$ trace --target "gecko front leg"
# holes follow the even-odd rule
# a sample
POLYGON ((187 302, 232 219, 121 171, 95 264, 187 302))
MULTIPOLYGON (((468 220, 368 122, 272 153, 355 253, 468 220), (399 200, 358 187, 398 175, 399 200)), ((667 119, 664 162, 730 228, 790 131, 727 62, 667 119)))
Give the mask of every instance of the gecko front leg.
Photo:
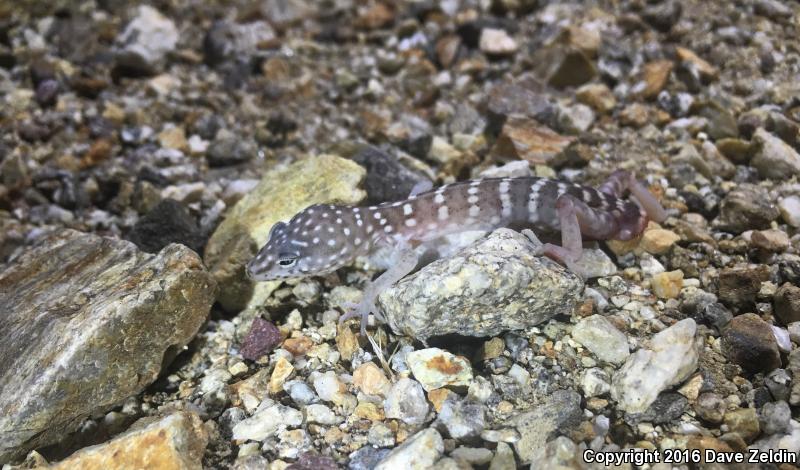
POLYGON ((368 285, 364 290, 362 300, 346 313, 340 317, 339 322, 341 323, 351 318, 361 317, 360 328, 361 335, 366 335, 366 328, 368 316, 371 312, 381 321, 385 321, 375 303, 378 295, 411 272, 418 264, 419 258, 415 250, 409 246, 401 247, 397 262, 368 285))

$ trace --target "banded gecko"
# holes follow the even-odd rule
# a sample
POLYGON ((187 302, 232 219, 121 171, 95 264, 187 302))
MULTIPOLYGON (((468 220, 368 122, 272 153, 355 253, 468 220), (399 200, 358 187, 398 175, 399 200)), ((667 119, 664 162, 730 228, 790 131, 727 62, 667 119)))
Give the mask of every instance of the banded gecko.
POLYGON ((254 280, 263 281, 325 274, 338 269, 382 246, 388 246, 399 251, 398 262, 365 288, 362 301, 341 317, 340 321, 355 317, 361 317, 361 333, 364 334, 369 313, 384 321, 374 303, 378 294, 412 271, 419 261, 413 247, 449 234, 470 230, 490 230, 501 227, 529 228, 547 232, 561 231, 562 245, 544 244, 542 253, 571 267, 582 255, 582 238, 598 240, 629 240, 642 233, 649 219, 660 222, 666 218, 665 211, 652 194, 628 171, 616 171, 597 189, 563 181, 536 177, 494 178, 459 182, 432 189, 430 184, 415 187, 408 199, 366 207, 355 207, 336 205, 313 205, 296 214, 288 223, 278 222, 272 227, 267 243, 247 265, 247 273, 254 280), (634 201, 621 198, 628 190, 634 201))

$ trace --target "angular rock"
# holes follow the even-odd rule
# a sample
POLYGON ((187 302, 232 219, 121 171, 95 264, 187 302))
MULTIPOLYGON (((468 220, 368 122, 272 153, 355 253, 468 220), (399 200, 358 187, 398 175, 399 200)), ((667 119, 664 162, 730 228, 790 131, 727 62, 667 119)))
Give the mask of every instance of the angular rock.
POLYGON ((60 470, 79 469, 124 470, 133 468, 162 469, 201 469, 203 456, 209 437, 201 419, 192 411, 179 411, 162 418, 143 418, 133 424, 129 430, 106 443, 83 449, 47 468, 60 470))
POLYGON ((800 176, 800 154, 789 145, 779 138, 774 136, 762 128, 758 128, 752 138, 754 145, 753 156, 750 165, 757 169, 761 177, 778 180, 790 179, 793 176, 800 176))
POLYGON ((720 203, 720 215, 714 222, 721 228, 738 234, 750 229, 768 229, 771 222, 779 217, 779 211, 772 201, 767 190, 762 187, 749 184, 741 184, 735 189, 730 191, 720 203))
POLYGON ((673 62, 668 60, 659 60, 645 64, 643 71, 643 86, 640 91, 641 97, 648 99, 656 97, 664 88, 668 81, 673 68, 673 62))
POLYGON ((485 406, 480 403, 466 399, 448 398, 443 403, 439 412, 438 420, 444 427, 451 438, 459 440, 471 438, 477 436, 484 430, 485 424, 485 406))
POLYGON ((480 50, 486 54, 492 56, 502 56, 513 55, 519 47, 516 41, 503 29, 482 28, 479 43, 480 50))
POLYGON ((793 195, 780 199, 778 205, 782 218, 786 223, 794 227, 800 227, 800 197, 793 195))
POLYGON ((267 21, 255 21, 242 24, 223 21, 216 21, 203 38, 203 47, 205 62, 211 65, 216 65, 231 60, 246 60, 260 52, 260 47, 275 39, 275 32, 267 21))
POLYGON ((770 270, 768 266, 764 265, 753 265, 730 268, 724 268, 719 275, 719 297, 722 302, 736 309, 742 310, 750 308, 754 302, 763 282, 768 281, 770 277, 770 270))
POLYGON ((28 450, 55 442, 80 426, 87 418, 104 412, 142 390, 156 379, 161 370, 194 336, 205 320, 214 299, 215 283, 195 253, 181 245, 169 245, 157 255, 142 253, 130 242, 65 230, 45 237, 0 274, 0 311, 3 327, 0 331, 0 399, 0 462, 22 455, 28 450))
POLYGON ((620 331, 606 319, 599 315, 593 315, 579 321, 573 328, 571 335, 574 339, 592 352, 596 357, 602 361, 614 364, 621 364, 629 355, 629 348, 626 335, 620 331))
POLYGON ((695 341, 696 325, 693 319, 685 319, 654 335, 648 348, 643 348, 630 355, 626 363, 613 375, 611 394, 612 398, 617 401, 620 409, 632 414, 642 413, 648 409, 662 391, 685 380, 696 370, 698 362, 698 349, 695 341))
POLYGON ((272 400, 264 400, 254 415, 240 422, 232 428, 233 439, 238 440, 247 440, 262 441, 276 434, 279 430, 299 426, 303 423, 303 415, 300 411, 293 408, 272 402, 272 400))
POLYGON ((367 194, 366 204, 377 204, 382 202, 399 200, 407 198, 413 188, 419 183, 430 180, 420 172, 409 168, 396 157, 376 147, 368 145, 361 145, 354 153, 351 159, 366 169, 367 175, 363 184, 367 194))
POLYGON ((430 337, 453 333, 466 336, 487 337, 496 336, 504 331, 524 329, 542 322, 558 314, 570 314, 583 288, 583 282, 575 275, 549 259, 534 256, 538 249, 523 234, 507 229, 499 229, 450 258, 438 260, 399 282, 382 293, 378 299, 388 323, 395 332, 423 340, 430 337))
POLYGON ((375 470, 384 470, 403 469, 422 470, 432 468, 434 464, 444 452, 444 443, 440 434, 436 430, 428 428, 420 431, 408 439, 401 445, 394 449, 375 466, 375 470))
POLYGON ((408 353, 406 361, 416 380, 420 382, 425 390, 429 391, 448 386, 452 387, 467 386, 472 382, 472 367, 467 359, 437 348, 428 348, 408 353))
POLYGON ((585 84, 576 91, 576 99, 580 102, 589 106, 598 113, 606 114, 611 112, 615 108, 617 101, 612 91, 604 84, 593 84, 585 84))
POLYGON ((791 323, 800 321, 800 287, 788 283, 784 283, 777 291, 774 298, 774 312, 775 316, 782 324, 787 325, 791 323))
POLYGON ((576 139, 571 136, 562 136, 549 128, 531 119, 518 117, 511 117, 506 121, 501 133, 491 151, 492 156, 500 160, 516 160, 523 159, 535 164, 545 164, 552 165, 558 160, 557 158, 569 144, 576 139))
POLYGON ((560 390, 547 397, 546 401, 531 411, 519 414, 507 421, 504 425, 515 427, 519 433, 519 439, 513 444, 523 465, 539 458, 544 451, 546 443, 557 433, 562 434, 566 432, 572 427, 577 425, 583 417, 580 404, 581 398, 579 394, 571 390, 560 390))
POLYGON ((733 362, 739 365, 750 373, 761 372, 767 373, 781 366, 780 354, 777 342, 769 324, 753 313, 747 313, 734 318, 722 332, 722 344, 725 355, 733 362))
POLYGON ((267 321, 260 317, 256 317, 253 321, 249 331, 242 343, 240 351, 243 358, 250 360, 256 360, 268 353, 280 344, 283 338, 279 329, 271 322, 267 321))
POLYGON ((594 64, 588 56, 581 50, 567 46, 555 45, 538 50, 533 59, 536 66, 535 73, 550 85, 559 88, 583 85, 596 76, 597 72, 594 64))
POLYGON ((167 54, 175 49, 179 36, 179 32, 173 21, 166 17, 153 7, 146 5, 140 5, 136 11, 136 15, 128 24, 117 40, 116 65, 134 74, 155 74, 163 67, 167 54))
POLYGON ((268 296, 280 282, 267 282, 255 284, 246 276, 245 265, 260 247, 266 243, 271 228, 276 222, 289 219, 299 211, 314 203, 337 202, 347 204, 358 203, 364 196, 364 192, 356 187, 364 176, 364 169, 350 161, 331 155, 321 155, 314 157, 309 157, 287 167, 266 173, 257 186, 228 211, 225 218, 212 235, 205 248, 205 261, 221 288, 217 299, 225 310, 235 312, 245 308, 250 302, 257 304, 268 296))

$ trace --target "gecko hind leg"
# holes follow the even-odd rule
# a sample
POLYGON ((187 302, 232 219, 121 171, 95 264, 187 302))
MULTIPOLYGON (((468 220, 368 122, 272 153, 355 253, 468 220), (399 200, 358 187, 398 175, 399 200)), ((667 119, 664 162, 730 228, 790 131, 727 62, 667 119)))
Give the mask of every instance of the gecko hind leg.
POLYGON ((418 256, 413 248, 409 247, 403 249, 400 254, 396 263, 376 279, 367 285, 364 290, 362 300, 346 313, 340 317, 339 322, 341 323, 351 318, 360 317, 360 331, 362 336, 366 334, 366 327, 369 314, 373 313, 379 321, 385 322, 385 318, 381 314, 375 302, 380 293, 404 277, 416 267, 418 262, 418 256))
POLYGON ((583 277, 587 277, 579 262, 582 256, 583 233, 596 238, 603 238, 617 231, 616 223, 611 216, 596 211, 574 196, 567 194, 563 194, 556 200, 556 210, 559 218, 562 240, 562 246, 549 243, 543 244, 543 254, 550 257, 563 264, 572 271, 583 277))
POLYGON ((606 194, 620 198, 626 190, 630 190, 634 199, 644 210, 650 219, 657 222, 663 222, 667 217, 666 212, 662 206, 648 189, 635 177, 634 173, 624 170, 617 170, 609 176, 607 180, 597 189, 606 194))

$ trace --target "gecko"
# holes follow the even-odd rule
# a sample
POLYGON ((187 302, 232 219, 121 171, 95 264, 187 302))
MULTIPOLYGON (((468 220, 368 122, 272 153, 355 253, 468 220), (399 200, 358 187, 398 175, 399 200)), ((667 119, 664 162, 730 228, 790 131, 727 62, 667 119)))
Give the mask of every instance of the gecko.
POLYGON ((379 321, 385 322, 375 303, 378 294, 414 270, 419 261, 414 247, 450 234, 471 230, 491 230, 502 227, 529 228, 540 232, 561 233, 561 246, 545 242, 541 253, 571 268, 581 257, 583 239, 600 240, 630 240, 641 234, 650 220, 661 222, 668 216, 660 203, 630 171, 618 170, 597 188, 554 179, 532 177, 485 178, 452 183, 433 190, 430 182, 416 185, 407 199, 362 207, 325 204, 311 205, 287 221, 273 224, 266 243, 246 266, 247 276, 256 281, 278 280, 327 274, 351 263, 356 257, 370 254, 375 249, 386 246, 398 251, 397 262, 366 287, 361 301, 340 317, 340 322, 360 316, 362 336, 366 333, 367 317, 372 312, 379 321), (630 192, 630 199, 622 197, 630 192))

